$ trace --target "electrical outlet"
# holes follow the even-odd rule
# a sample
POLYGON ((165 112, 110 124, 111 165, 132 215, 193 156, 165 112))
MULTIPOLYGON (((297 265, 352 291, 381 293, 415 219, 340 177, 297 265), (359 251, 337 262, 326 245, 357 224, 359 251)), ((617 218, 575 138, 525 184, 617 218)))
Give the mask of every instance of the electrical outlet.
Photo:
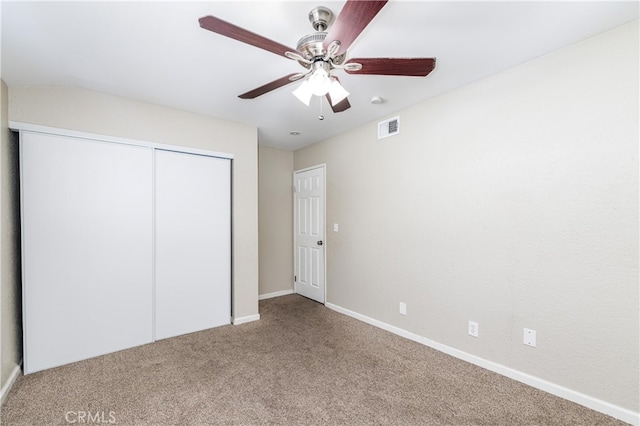
POLYGON ((479 325, 478 323, 473 321, 469 321, 468 326, 468 334, 474 337, 479 337, 479 325))
POLYGON ((399 313, 403 315, 406 315, 407 313, 407 307, 406 303, 402 302, 400 302, 399 305, 399 313))
POLYGON ((523 342, 524 344, 532 347, 536 347, 536 331, 531 329, 524 328, 523 338, 523 342))

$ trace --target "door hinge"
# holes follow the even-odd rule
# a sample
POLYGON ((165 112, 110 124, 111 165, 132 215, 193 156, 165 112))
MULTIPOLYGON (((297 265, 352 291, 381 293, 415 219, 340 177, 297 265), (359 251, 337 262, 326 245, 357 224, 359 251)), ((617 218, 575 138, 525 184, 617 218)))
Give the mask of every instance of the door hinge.
POLYGON ((297 277, 298 276, 294 275, 294 282, 297 282, 297 277))
POLYGON ((297 188, 294 184, 293 188, 293 192, 296 193, 297 193, 297 188))

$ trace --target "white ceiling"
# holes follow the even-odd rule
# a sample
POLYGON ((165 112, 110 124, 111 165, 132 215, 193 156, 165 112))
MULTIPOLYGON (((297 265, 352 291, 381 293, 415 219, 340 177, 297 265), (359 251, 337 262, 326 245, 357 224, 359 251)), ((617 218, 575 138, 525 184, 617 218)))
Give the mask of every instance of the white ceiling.
POLYGON ((328 6, 337 16, 345 2, 309 1, 121 2, 2 2, 2 77, 9 86, 59 85, 79 87, 176 108, 256 126, 259 130, 259 144, 286 149, 297 149, 363 124, 389 117, 399 110, 636 19, 639 14, 639 2, 590 1, 580 2, 390 1, 351 46, 348 57, 437 57, 437 67, 427 78, 337 74, 350 94, 351 109, 334 115, 326 101, 322 107, 325 120, 319 121, 320 105, 316 97, 309 108, 290 94, 301 82, 292 83, 253 100, 241 100, 238 95, 288 74, 305 70, 294 61, 199 28, 198 17, 213 15, 295 49, 299 37, 314 32, 306 15, 316 5, 328 6), (380 105, 371 105, 371 96, 380 96, 386 101, 380 105), (299 136, 288 135, 293 130, 301 132, 299 136))

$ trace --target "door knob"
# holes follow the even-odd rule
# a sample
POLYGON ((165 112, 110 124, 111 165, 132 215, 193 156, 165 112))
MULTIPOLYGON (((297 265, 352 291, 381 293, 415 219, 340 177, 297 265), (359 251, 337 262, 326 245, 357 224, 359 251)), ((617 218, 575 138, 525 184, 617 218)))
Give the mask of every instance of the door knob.
POLYGON ((317 241, 317 245, 322 246, 323 245, 323 241, 321 240, 319 241, 317 241))

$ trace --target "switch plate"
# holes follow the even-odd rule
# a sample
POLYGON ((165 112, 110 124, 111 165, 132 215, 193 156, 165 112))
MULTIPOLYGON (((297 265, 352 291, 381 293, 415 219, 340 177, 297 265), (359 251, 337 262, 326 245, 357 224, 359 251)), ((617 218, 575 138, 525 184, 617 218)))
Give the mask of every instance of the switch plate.
POLYGON ((338 223, 334 223, 333 228, 334 232, 339 232, 339 225, 338 223))
POLYGON ((402 302, 400 302, 399 305, 399 313, 402 315, 406 315, 407 313, 407 307, 406 303, 402 302))
POLYGON ((479 325, 478 323, 473 321, 469 321, 468 326, 468 334, 474 337, 479 337, 479 325))
POLYGON ((524 344, 532 347, 536 347, 536 331, 531 329, 524 328, 523 338, 523 342, 524 344))

